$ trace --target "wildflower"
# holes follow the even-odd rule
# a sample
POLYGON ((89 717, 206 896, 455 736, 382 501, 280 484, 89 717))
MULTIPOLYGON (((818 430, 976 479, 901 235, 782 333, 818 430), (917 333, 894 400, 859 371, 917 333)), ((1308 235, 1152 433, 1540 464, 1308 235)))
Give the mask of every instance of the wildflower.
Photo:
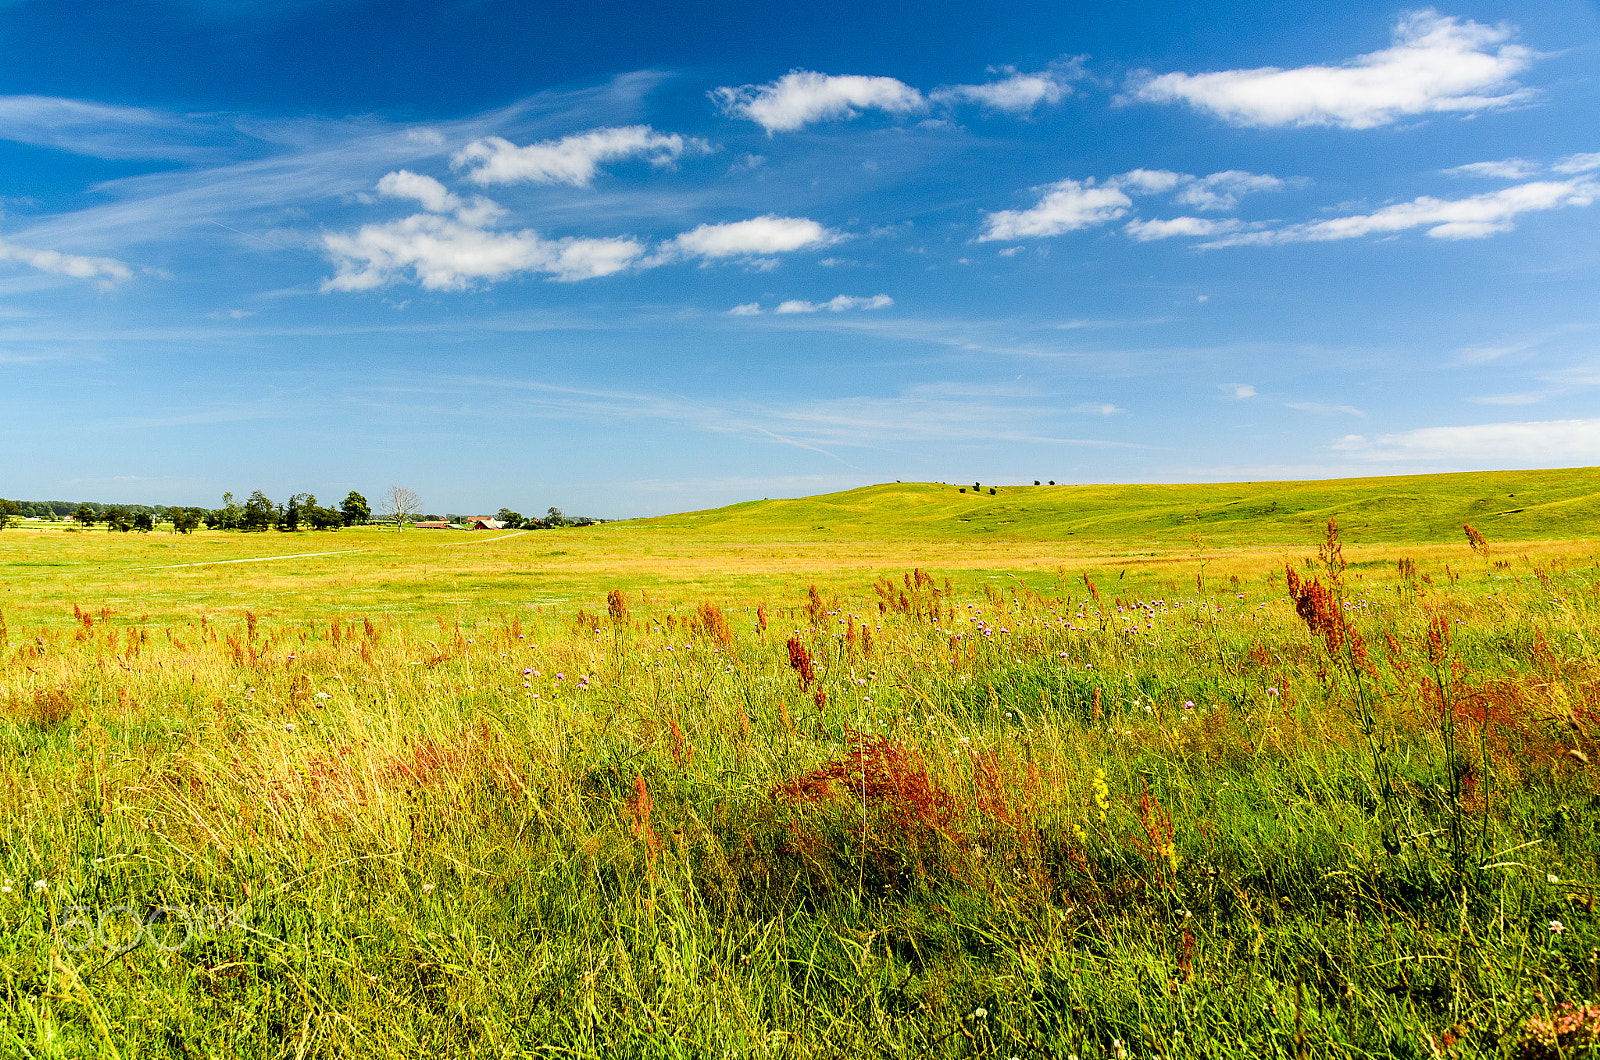
POLYGON ((12 879, 6 878, 3 885, 0 885, 0 894, 8 894, 12 893, 13 883, 12 879))
POLYGON ((525 668, 523 672, 524 676, 532 676, 533 672, 532 668, 525 668))
POLYGON ((1280 695, 1279 690, 1275 687, 1269 687, 1266 691, 1268 696, 1277 697, 1280 695))
POLYGON ((524 682, 522 686, 526 689, 531 689, 531 682, 524 682))
POLYGON ((1184 704, 1184 709, 1192 709, 1195 707, 1195 703, 1191 700, 1186 700, 1184 704))
POLYGON ((425 893, 431 893, 435 888, 435 884, 430 882, 422 884, 422 891, 425 893))
POLYGON ((1559 877, 1554 874, 1547 874, 1547 881, 1552 884, 1555 884, 1559 882, 1559 877))
POLYGON ((973 1016, 980 1019, 986 1018, 988 1014, 986 1009, 982 1007, 978 1007, 973 1011, 973 1016))
POLYGON ((295 732, 297 729, 296 723, 290 722, 284 724, 284 729, 289 732, 295 732))
MULTIPOLYGON (((1552 934, 1557 935, 1561 934, 1565 929, 1564 924, 1558 920, 1551 920, 1549 923, 1549 928, 1552 934)), ((36 888, 42 887, 42 884, 37 884, 36 888)))
POLYGON ((558 672, 555 676, 555 680, 564 680, 565 678, 564 672, 558 672))
POLYGON ((331 698, 331 694, 324 692, 317 692, 314 698, 321 700, 326 700, 331 698))
POLYGON ((33 886, 33 890, 37 893, 43 894, 48 890, 48 884, 43 880, 36 880, 33 886))

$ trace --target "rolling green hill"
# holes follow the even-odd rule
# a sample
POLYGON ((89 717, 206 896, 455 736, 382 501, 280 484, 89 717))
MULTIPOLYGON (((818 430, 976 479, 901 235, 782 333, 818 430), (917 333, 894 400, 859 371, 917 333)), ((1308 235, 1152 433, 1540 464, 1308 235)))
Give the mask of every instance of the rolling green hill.
POLYGON ((1210 544, 1304 541, 1334 517, 1350 539, 1368 542, 1429 542, 1461 539, 1463 522, 1472 524, 1492 541, 1600 537, 1600 467, 1325 480, 1204 484, 999 486, 993 491, 933 483, 884 484, 806 498, 758 501, 613 525, 799 539, 850 538, 1043 540, 1048 539, 1182 541, 1197 533, 1210 544))

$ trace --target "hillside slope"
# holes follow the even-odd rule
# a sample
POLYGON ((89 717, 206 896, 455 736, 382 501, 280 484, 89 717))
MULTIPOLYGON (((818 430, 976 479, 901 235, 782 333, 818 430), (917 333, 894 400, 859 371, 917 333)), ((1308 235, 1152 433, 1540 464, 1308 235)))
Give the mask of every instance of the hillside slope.
POLYGON ((1600 537, 1600 467, 1305 481, 1165 485, 998 486, 993 493, 934 483, 885 484, 805 498, 746 502, 720 508, 615 524, 618 529, 633 527, 812 540, 833 536, 851 538, 1043 540, 1049 539, 1182 541, 1197 533, 1210 544, 1304 541, 1333 517, 1352 540, 1420 542, 1460 539, 1463 523, 1471 523, 1492 541, 1600 537))

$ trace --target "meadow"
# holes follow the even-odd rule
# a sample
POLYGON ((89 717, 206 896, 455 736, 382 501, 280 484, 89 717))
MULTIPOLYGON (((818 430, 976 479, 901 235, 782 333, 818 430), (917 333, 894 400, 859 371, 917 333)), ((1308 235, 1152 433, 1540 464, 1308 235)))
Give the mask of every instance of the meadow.
POLYGON ((1193 487, 1000 487, 994 496, 919 483, 605 526, 524 533, 115 534, 23 526, 0 532, 0 1052, 25 1057, 595 1056, 946 1057, 1572 1056, 1593 1053, 1600 1028, 1600 799, 1592 774, 1600 723, 1600 560, 1593 471, 1386 481, 1405 505, 1383 504, 1383 481, 1193 487))

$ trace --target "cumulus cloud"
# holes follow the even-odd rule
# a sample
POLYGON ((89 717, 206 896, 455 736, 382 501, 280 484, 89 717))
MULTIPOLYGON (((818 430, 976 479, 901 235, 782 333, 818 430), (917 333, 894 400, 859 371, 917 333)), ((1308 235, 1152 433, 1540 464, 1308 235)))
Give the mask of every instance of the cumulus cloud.
POLYGON ((747 316, 760 315, 762 312, 759 302, 751 302, 738 305, 727 311, 728 315, 737 316, 747 316))
POLYGON ((1405 14, 1394 27, 1391 47, 1353 58, 1338 66, 1268 67, 1194 74, 1172 73, 1146 77, 1130 86, 1130 98, 1154 103, 1185 103, 1235 125, 1265 127, 1325 125, 1363 130, 1390 124, 1407 117, 1436 113, 1473 113, 1526 101, 1532 94, 1512 80, 1536 58, 1534 51, 1510 42, 1515 30, 1506 25, 1490 26, 1425 10, 1405 14))
POLYGON ((1126 410, 1112 404, 1106 403, 1084 402, 1073 406, 1070 410, 1073 414, 1107 416, 1125 413, 1126 410))
POLYGON ((1543 465, 1600 463, 1600 418, 1513 422, 1449 427, 1434 427, 1381 435, 1370 439, 1362 435, 1348 435, 1332 444, 1334 450, 1372 461, 1456 460, 1499 466, 1532 463, 1543 465))
POLYGON ((1109 185, 1096 185, 1092 178, 1086 181, 1067 179, 1048 186, 1038 203, 1027 210, 994 212, 987 215, 984 232, 979 236, 979 241, 1008 240, 1054 236, 1087 227, 1102 225, 1124 216, 1132 205, 1131 199, 1119 188, 1109 185))
POLYGON ((481 185, 524 182, 586 186, 592 183, 601 164, 636 158, 646 159, 653 165, 669 165, 688 151, 707 152, 711 147, 703 140, 674 134, 663 134, 646 125, 606 127, 520 147, 500 137, 485 137, 472 141, 453 155, 452 167, 468 169, 468 178, 481 185))
POLYGON ((434 178, 406 170, 398 170, 382 177, 376 187, 380 194, 391 197, 415 200, 427 211, 440 214, 453 213, 466 224, 477 226, 491 223, 505 212, 498 204, 480 196, 465 200, 449 191, 443 184, 434 178))
POLYGON ((795 70, 768 84, 717 88, 708 93, 720 110, 728 116, 747 119, 760 124, 770 135, 776 132, 792 132, 816 122, 853 119, 866 110, 876 110, 893 115, 905 115, 923 112, 928 104, 920 91, 892 77, 853 75, 832 76, 806 70, 795 70))
MULTIPOLYGON (((1222 171, 1202 177, 1172 171, 1138 168, 1103 181, 1067 179, 1046 187, 1037 205, 1022 211, 1001 211, 987 214, 979 241, 1048 237, 1075 230, 1107 224, 1125 216, 1134 206, 1130 196, 1174 194, 1177 202, 1205 210, 1233 209, 1246 194, 1280 190, 1290 183, 1281 178, 1239 170, 1222 171)), ((1191 216, 1167 221, 1132 221, 1125 229, 1131 237, 1145 241, 1177 235, 1214 235, 1240 228, 1238 221, 1209 221, 1191 216)))
POLYGON ((688 232, 680 234, 664 248, 664 253, 711 259, 762 256, 829 245, 840 241, 845 237, 810 219, 783 217, 769 214, 743 221, 717 224, 703 224, 688 232))
POLYGON ((842 312, 849 310, 871 310, 890 307, 894 304, 893 299, 884 294, 867 297, 846 296, 842 294, 826 302, 817 303, 801 300, 788 300, 781 303, 774 311, 778 314, 814 313, 819 311, 842 312))
POLYGON ((1271 175, 1257 174, 1239 170, 1229 170, 1205 176, 1185 179, 1176 196, 1176 202, 1203 210, 1231 210, 1236 208, 1241 198, 1249 194, 1277 191, 1285 187, 1286 181, 1271 175))
POLYGON ((1241 222, 1236 219, 1211 219, 1187 216, 1168 219, 1138 220, 1129 222, 1124 228, 1125 233, 1140 243, 1180 236, 1199 237, 1218 235, 1236 230, 1241 227, 1241 222))
POLYGON ((384 224, 363 225, 355 234, 330 233, 323 237, 324 248, 336 263, 337 275, 323 282, 322 291, 352 291, 376 288, 411 275, 426 290, 461 290, 478 281, 495 281, 523 272, 545 274, 557 280, 571 281, 595 278, 622 271, 645 255, 645 245, 630 238, 544 240, 531 230, 499 233, 436 214, 419 214, 384 224))
POLYGON ((653 268, 688 256, 713 260, 743 256, 764 269, 777 265, 769 255, 836 242, 844 237, 809 219, 767 215, 739 222, 702 225, 655 248, 631 237, 544 239, 532 230, 499 231, 489 227, 505 213, 499 205, 481 197, 462 199, 432 177, 403 170, 387 174, 376 186, 381 195, 417 201, 426 212, 384 223, 364 225, 354 233, 325 233, 321 246, 335 264, 336 274, 322 283, 323 292, 366 290, 409 279, 430 290, 462 290, 479 281, 491 282, 524 273, 541 274, 562 282, 592 279, 634 268, 653 268))
POLYGON ((19 245, 0 238, 0 261, 15 261, 41 271, 82 279, 98 280, 101 288, 108 288, 131 278, 132 272, 126 264, 116 259, 69 254, 47 249, 40 249, 19 245))
POLYGON ((1425 196, 1368 213, 1231 235, 1204 246, 1261 245, 1339 240, 1425 228, 1429 236, 1440 239, 1482 238, 1514 229, 1514 219, 1522 213, 1591 205, 1600 194, 1600 184, 1586 180, 1536 181, 1462 199, 1446 200, 1425 196))
POLYGON ((944 86, 936 89, 928 95, 933 102, 947 104, 972 103, 989 110, 1013 114, 1028 114, 1041 104, 1056 104, 1072 92, 1069 79, 1081 76, 1081 59, 1055 64, 1043 73, 1020 73, 1013 67, 1004 67, 994 71, 1008 75, 1001 79, 987 83, 944 86))
POLYGON ((1254 386, 1250 384, 1232 383, 1218 384, 1218 388, 1228 399, 1243 400, 1257 396, 1257 392, 1254 386))

